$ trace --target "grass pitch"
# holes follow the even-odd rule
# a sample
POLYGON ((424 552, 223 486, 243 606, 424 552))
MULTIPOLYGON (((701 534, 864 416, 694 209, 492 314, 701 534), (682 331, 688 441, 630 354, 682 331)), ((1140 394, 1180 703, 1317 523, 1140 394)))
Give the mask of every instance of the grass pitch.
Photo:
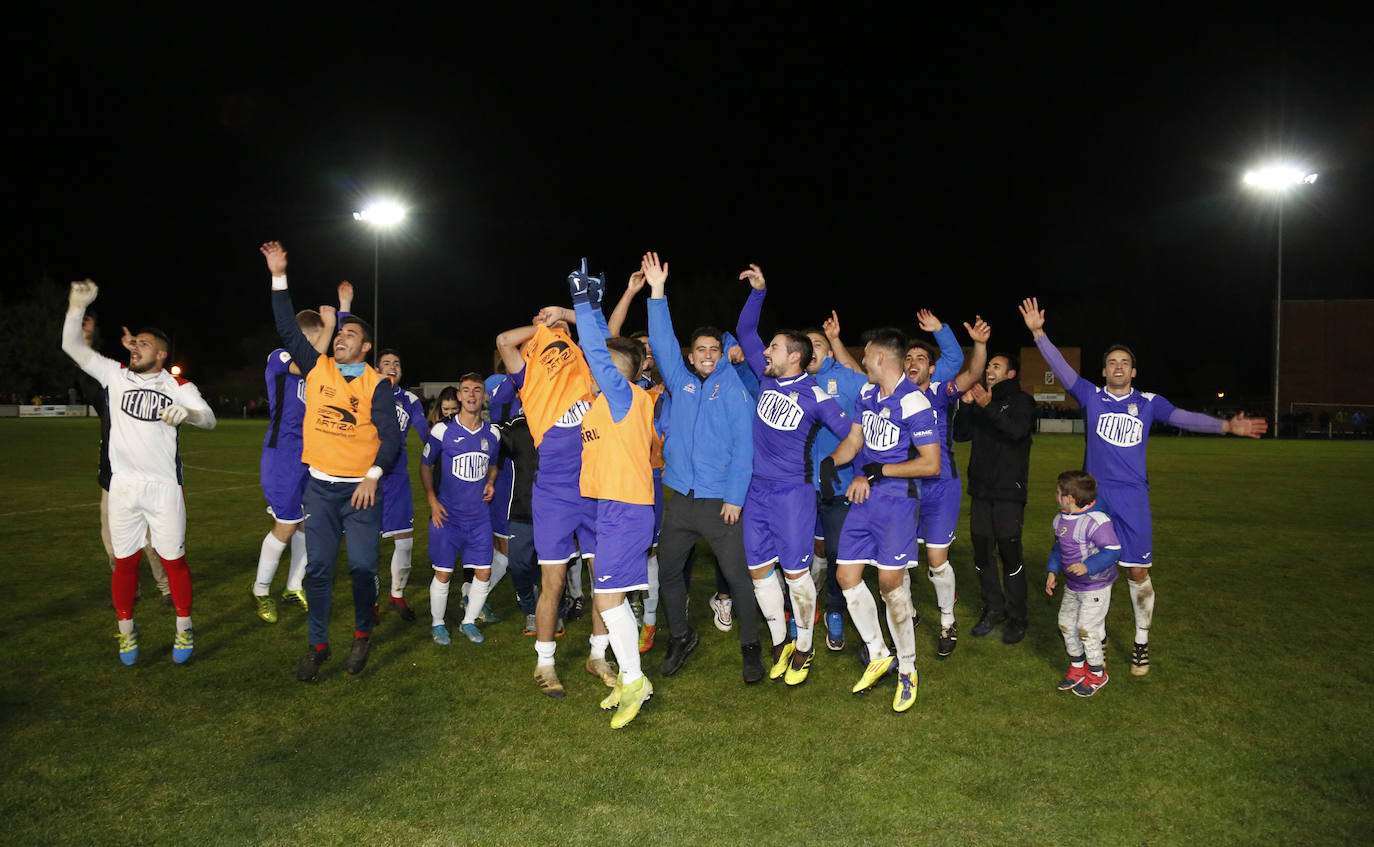
POLYGON ((709 558, 697 567, 691 612, 703 642, 679 676, 659 676, 664 639, 645 660, 657 693, 634 724, 613 733, 597 703, 606 689, 583 671, 588 621, 572 623, 557 655, 568 698, 548 701, 532 685, 533 647, 506 581, 491 600, 504 621, 484 628, 487 643, 437 647, 428 638, 424 497, 417 497, 417 544, 409 598, 421 619, 409 625, 384 612, 367 670, 355 679, 342 671, 352 613, 345 567, 340 569, 333 623, 334 656, 315 685, 296 683, 293 670, 306 641, 304 614, 286 606, 276 626, 258 621, 249 595, 259 544, 270 523, 256 483, 262 424, 227 420, 211 433, 183 427, 189 560, 195 584, 196 655, 186 667, 171 663, 172 622, 144 569, 140 664, 128 669, 117 662, 107 568, 98 535, 95 420, 0 420, 7 561, 0 631, 8 671, 0 685, 0 841, 6 844, 888 844, 1139 844, 1368 843, 1374 830, 1373 670, 1366 632, 1374 581, 1365 559, 1373 548, 1374 444, 1156 437, 1151 447, 1158 599, 1149 677, 1132 678, 1124 659, 1133 635, 1125 585, 1113 593, 1107 687, 1087 701, 1053 689, 1067 662, 1042 577, 1056 473, 1081 462, 1082 436, 1037 436, 1026 535, 1031 592, 1031 631, 1017 647, 967 635, 980 610, 965 521, 952 551, 961 593, 957 610, 963 635, 951 659, 936 661, 933 593, 925 577, 917 578, 919 700, 904 716, 891 712, 891 679, 867 697, 847 693, 860 670, 853 631, 842 655, 821 650, 804 687, 740 684, 738 640, 711 627, 709 558))

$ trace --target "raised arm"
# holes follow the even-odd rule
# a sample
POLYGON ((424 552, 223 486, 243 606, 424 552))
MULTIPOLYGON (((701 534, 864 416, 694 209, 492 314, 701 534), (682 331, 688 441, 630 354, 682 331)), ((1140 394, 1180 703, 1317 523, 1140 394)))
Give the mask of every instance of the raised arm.
POLYGON ((840 323, 836 312, 832 310, 831 316, 823 321, 823 331, 830 343, 833 356, 838 363, 858 373, 863 373, 862 366, 854 359, 840 339, 840 323))
POLYGON ((108 380, 108 369, 99 365, 103 358, 85 343, 82 328, 86 309, 98 296, 98 286, 89 279, 81 282, 72 282, 70 287, 68 308, 64 318, 61 340, 61 348, 82 370, 98 380, 103 386, 108 380))
POLYGON ((338 322, 338 311, 333 307, 326 304, 319 307, 319 313, 323 323, 323 327, 312 347, 321 355, 328 355, 338 322))
POLYGON ((941 321, 928 309, 923 309, 918 312, 918 325, 921 330, 932 333, 940 350, 940 357, 933 367, 930 379, 936 382, 945 382, 953 378, 958 374, 964 363, 963 351, 950 327, 941 321))
POLYGON ((953 381, 956 391, 961 394, 967 391, 981 380, 987 361, 987 343, 990 337, 990 326, 976 314, 974 324, 964 323, 965 328, 974 344, 966 367, 953 376, 953 381))
POLYGON ((620 336, 630 305, 634 298, 645 286, 645 276, 642 268, 632 273, 629 278, 625 292, 618 301, 607 321, 608 331, 611 336, 620 336))
POLYGON ((650 289, 650 298, 648 303, 649 343, 656 365, 664 379, 665 385, 670 394, 680 389, 693 378, 684 364, 680 345, 675 334, 666 297, 666 282, 669 266, 666 262, 660 263, 658 254, 651 252, 643 255, 641 269, 646 274, 646 283, 650 289))
POLYGON ((508 374, 512 375, 522 372, 526 366, 519 348, 534 335, 538 327, 532 324, 527 326, 519 327, 503 332, 496 337, 495 343, 505 365, 508 374))
POLYGON ((745 361, 757 379, 763 379, 766 363, 764 352, 765 346, 758 334, 758 323, 766 293, 766 281, 758 265, 751 263, 748 269, 740 273, 739 279, 747 281, 752 288, 737 320, 736 335, 745 361))
POLYGON ((272 276, 272 305, 276 327, 284 347, 291 356, 303 374, 307 374, 312 370, 321 354, 310 345, 297 323, 287 284, 287 253, 279 242, 271 241, 262 245, 259 250, 265 257, 268 269, 272 276))
POLYGON ((628 379, 616 368, 606 344, 604 316, 600 311, 601 294, 604 289, 604 280, 588 272, 586 259, 583 259, 580 270, 575 270, 568 275, 568 285, 575 312, 584 328, 581 338, 583 352, 599 388, 608 401, 613 420, 619 422, 629 413, 633 400, 633 389, 628 379))
POLYGON ((1068 364, 1060 352, 1050 341, 1044 330, 1045 312, 1038 305, 1038 298, 1025 298, 1019 308, 1020 312, 1027 327, 1031 331, 1037 347, 1066 391, 1072 391, 1079 380, 1079 376, 1068 364))

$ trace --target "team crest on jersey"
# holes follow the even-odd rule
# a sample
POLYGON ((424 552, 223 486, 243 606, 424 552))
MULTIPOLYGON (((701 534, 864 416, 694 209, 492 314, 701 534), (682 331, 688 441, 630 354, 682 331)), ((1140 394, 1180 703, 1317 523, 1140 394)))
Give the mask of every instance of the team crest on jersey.
POLYGON ((719 393, 720 387, 720 383, 716 383, 713 387, 713 390, 708 400, 712 400, 716 399, 719 393))
POLYGON ((794 431, 799 426, 804 414, 802 409, 797 402, 797 393, 786 396, 775 390, 768 390, 759 395, 756 409, 758 418, 773 429, 784 431, 794 431))
POLYGON ((887 407, 883 407, 879 412, 879 416, 884 419, 888 419, 890 416, 890 411, 887 407))
POLYGON ((838 389, 837 380, 833 379, 829 379, 827 382, 826 390, 829 395, 834 396, 838 394, 838 389))
POLYGON ((1098 436, 1111 445, 1121 447, 1132 447, 1142 443, 1144 432, 1143 422, 1137 417, 1131 415, 1118 413, 1107 413, 1100 416, 1097 421, 1096 432, 1098 436))
POLYGON ((489 451, 489 441, 485 438, 480 439, 480 447, 481 451, 485 452, 489 451))
POLYGON ((567 342, 560 340, 554 340, 539 352, 537 359, 545 369, 546 374, 554 375, 575 358, 574 350, 567 342))
POLYGON ((161 392, 151 389, 136 389, 123 392, 120 403, 120 407, 123 412, 136 419, 150 422, 159 420, 160 412, 173 404, 172 399, 161 392))
POLYGON ((1138 416, 1138 405, 1135 403, 1130 403, 1127 407, 1127 413, 1132 417, 1138 416))
POLYGON ((563 416, 556 421, 554 425, 561 428, 580 428, 583 417, 590 406, 589 402, 580 400, 573 404, 563 416))
POLYGON ((348 400, 351 411, 356 415, 359 408, 359 400, 357 397, 350 396, 348 400))
POLYGON ((901 437, 901 427, 888 419, 888 411, 885 407, 880 414, 876 414, 870 410, 864 410, 862 417, 862 427, 866 445, 874 451, 882 452, 892 449, 900 443, 901 437))
POLYGON ((489 465, 489 456, 483 452, 476 452, 463 454, 453 457, 451 463, 451 473, 455 478, 468 482, 476 482, 484 479, 488 471, 489 465))

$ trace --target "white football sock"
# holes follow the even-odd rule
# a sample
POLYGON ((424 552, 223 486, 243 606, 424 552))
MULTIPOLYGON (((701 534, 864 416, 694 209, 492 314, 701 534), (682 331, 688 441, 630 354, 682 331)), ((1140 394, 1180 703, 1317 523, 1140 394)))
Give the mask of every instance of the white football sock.
POLYGON ((900 673, 910 673, 915 670, 915 657, 916 649, 910 592, 901 585, 892 590, 883 592, 889 629, 892 635, 898 659, 898 668, 900 673))
POLYGON ((256 596, 264 597, 269 595, 272 583, 282 554, 286 550, 287 543, 278 539, 273 533, 268 532, 262 541, 253 592, 256 596))
POLYGON ((390 596, 394 598, 401 598, 407 584, 412 565, 413 537, 394 539, 394 548, 391 563, 391 583, 390 596))
POLYGON ((430 602, 433 627, 444 625, 446 610, 450 588, 450 582, 441 582, 436 575, 431 581, 430 590, 430 602))
POLYGON ((290 591, 303 591, 303 578, 307 562, 307 551, 305 533, 303 528, 298 528, 291 538, 291 550, 286 587, 290 591))
POLYGON ((476 618, 480 613, 486 600, 491 584, 491 579, 485 580, 475 577, 470 584, 471 588, 468 592, 467 603, 462 624, 476 624, 476 618))
POLYGON ((828 561, 825 557, 819 556, 813 556, 810 567, 810 574, 814 584, 820 584, 822 580, 822 576, 826 571, 828 567, 828 561))
POLYGON ((622 686, 632 683, 642 676, 638 643, 638 632, 631 607, 627 601, 620 605, 600 613, 608 631, 608 639, 620 670, 620 682, 622 686))
POLYGON ((656 625, 656 611, 659 601, 659 562, 656 554, 649 556, 647 561, 648 571, 648 585, 643 606, 643 624, 650 626, 656 625))
POLYGON ((929 570, 929 578, 935 589, 937 604, 940 610, 941 622, 943 628, 955 623, 954 608, 956 591, 954 571, 947 561, 941 568, 929 570))
POLYGON ((124 635, 129 635, 133 633, 134 629, 134 623, 132 618, 127 619, 121 619, 117 620, 119 632, 124 635))
POLYGON ((192 628, 192 622, 190 616, 176 616, 176 630, 178 633, 193 629, 192 628))
POLYGON ((536 641, 535 644, 537 656, 537 667, 551 667, 555 665, 554 658, 556 647, 556 642, 544 642, 536 641))
POLYGON ((817 590, 809 571, 794 579, 788 579, 787 583, 792 604, 793 618, 797 626, 796 650, 804 653, 812 650, 817 594, 817 590))
POLYGON ((775 646, 785 642, 787 631, 782 590, 774 574, 776 569, 772 567, 763 578, 753 579, 754 590, 759 608, 767 624, 772 642, 775 646))
POLYGON ((853 587, 843 591, 852 622, 868 649, 870 662, 888 656, 889 651, 883 639, 878 617, 876 604, 866 584, 861 581, 853 587))
POLYGON ((610 638, 609 634, 592 634, 589 639, 589 659, 604 659, 606 651, 610 643, 610 638))
POLYGON ((496 550, 493 550, 492 570, 489 580, 488 597, 490 597, 492 592, 500 581, 508 571, 509 563, 508 556, 496 550))
POLYGON ((1135 638, 1135 643, 1148 644, 1155 602, 1155 594, 1151 580, 1147 574, 1146 579, 1139 583, 1127 579, 1131 601, 1134 610, 1136 627, 1135 638))

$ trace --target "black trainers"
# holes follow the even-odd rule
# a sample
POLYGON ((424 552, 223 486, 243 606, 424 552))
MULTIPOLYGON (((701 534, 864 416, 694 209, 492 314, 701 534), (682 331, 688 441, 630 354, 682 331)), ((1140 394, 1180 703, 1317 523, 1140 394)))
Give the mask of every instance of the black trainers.
POLYGON ((321 665, 330 658, 331 652, 327 644, 321 651, 311 645, 301 660, 297 672, 297 680, 304 682, 314 681, 321 665))
POLYGON ((1135 676, 1144 676, 1148 674, 1150 669, 1149 651, 1149 647, 1148 643, 1143 644, 1138 642, 1134 644, 1131 662, 1131 674, 1135 676))
POLYGON ((765 671, 761 658, 761 646, 758 642, 742 644, 741 648, 743 660, 742 665, 743 680, 747 684, 757 683, 765 677, 765 671))
POLYGON ((355 637, 345 665, 345 670, 350 674, 355 675, 361 673, 367 664, 370 648, 370 636, 365 636, 355 637))
POLYGON ((950 625, 941 627, 937 643, 937 658, 946 658, 953 653, 957 644, 957 623, 953 622, 950 625))
POLYGON ((1020 642, 1025 636, 1027 627, 1027 621, 1014 619, 1009 619, 1004 628, 1002 640, 1004 644, 1015 644, 1020 642))
POLYGON ((404 621, 409 622, 416 620, 416 615, 404 598, 389 597, 389 606, 398 613, 399 617, 404 621))
POLYGON ((1004 612, 994 612, 985 608, 979 620, 971 630, 971 634, 975 637, 983 637, 991 633, 997 625, 1006 619, 1004 612))
POLYGON ((695 630, 689 629, 688 635, 681 637, 670 637, 665 658, 661 664, 660 673, 665 676, 673 675, 680 670, 689 655, 699 644, 699 635, 695 630))

